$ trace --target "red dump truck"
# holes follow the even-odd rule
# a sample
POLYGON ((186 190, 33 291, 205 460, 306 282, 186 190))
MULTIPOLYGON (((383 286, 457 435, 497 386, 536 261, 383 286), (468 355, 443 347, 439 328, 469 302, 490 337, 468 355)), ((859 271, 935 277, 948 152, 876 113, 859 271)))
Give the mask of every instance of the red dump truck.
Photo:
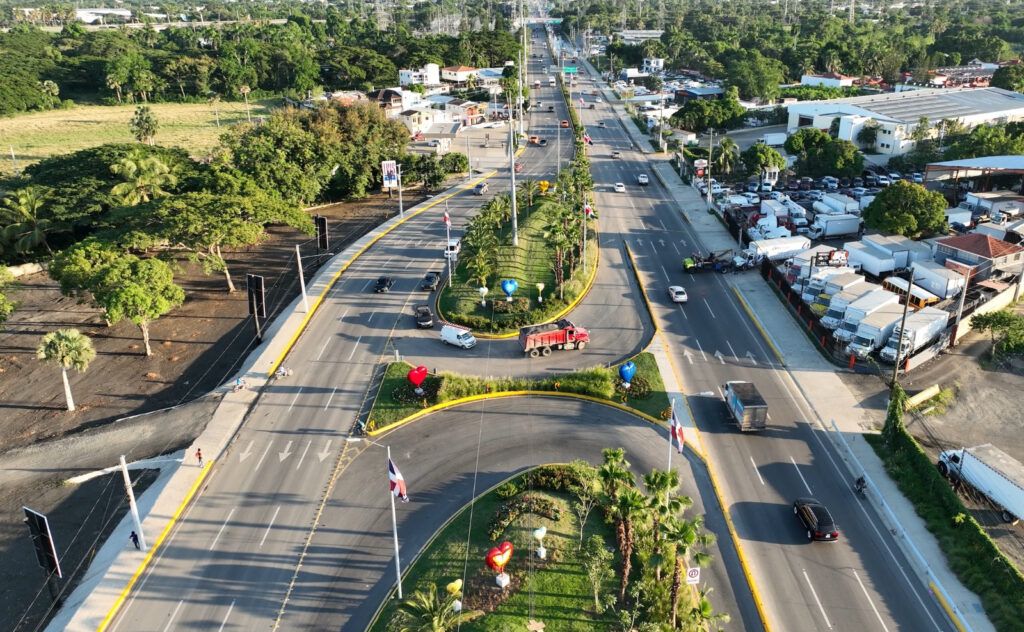
POLYGON ((520 329, 519 340, 524 352, 535 358, 539 355, 548 356, 552 349, 582 350, 591 341, 588 330, 576 326, 567 319, 562 319, 556 322, 527 326, 520 329))

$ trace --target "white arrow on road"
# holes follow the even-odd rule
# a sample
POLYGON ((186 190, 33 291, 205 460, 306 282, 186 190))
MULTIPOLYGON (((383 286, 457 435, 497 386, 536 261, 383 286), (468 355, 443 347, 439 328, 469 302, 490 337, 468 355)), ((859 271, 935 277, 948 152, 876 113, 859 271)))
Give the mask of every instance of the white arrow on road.
POLYGON ((684 248, 687 247, 687 241, 682 239, 681 238, 680 243, 684 248))
POLYGON ((658 242, 663 248, 666 246, 666 242, 662 239, 659 239, 658 242))
POLYGON ((748 350, 746 354, 747 356, 755 366, 758 364, 756 359, 752 353, 752 352, 748 350))
POLYGON ((279 452, 279 462, 282 462, 288 457, 292 454, 291 449, 293 442, 288 440, 285 450, 283 452, 279 452))
POLYGON ((332 441, 328 440, 325 447, 323 451, 317 453, 318 460, 322 463, 331 453, 331 449, 332 441))
POLYGON ((718 359, 719 359, 720 363, 724 365, 725 364, 723 355, 720 351, 716 350, 714 356, 718 359))
POLYGON ((683 354, 686 359, 691 365, 693 364, 693 360, 691 352, 688 350, 684 350, 683 354))
POLYGON ((239 454, 239 462, 244 462, 244 460, 248 458, 252 453, 252 449, 254 445, 254 441, 250 441, 244 452, 239 454))

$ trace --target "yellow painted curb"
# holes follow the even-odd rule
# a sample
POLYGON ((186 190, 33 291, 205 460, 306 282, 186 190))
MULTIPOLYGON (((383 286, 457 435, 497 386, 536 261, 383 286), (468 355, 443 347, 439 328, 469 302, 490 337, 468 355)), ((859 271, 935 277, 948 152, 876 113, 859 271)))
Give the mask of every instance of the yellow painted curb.
POLYGON ((641 294, 649 315, 651 319, 654 330, 654 335, 657 335, 661 328, 657 318, 648 298, 646 289, 644 285, 637 265, 632 252, 627 242, 624 241, 624 246, 641 294))
POLYGON ((965 632, 965 628, 935 584, 930 581, 929 586, 932 594, 938 602, 941 607, 945 612, 951 623, 961 632, 965 632))
POLYGON ((759 318, 757 318, 748 303, 736 287, 732 286, 732 290, 746 313, 757 329, 763 338, 772 350, 778 361, 784 366, 786 365, 784 357, 762 325, 759 318))
POLYGON ((289 340, 284 349, 272 363, 268 372, 268 376, 272 377, 305 329, 311 319, 340 276, 367 250, 388 234, 412 218, 429 210, 435 206, 451 198, 485 180, 495 175, 497 171, 492 171, 461 186, 455 191, 438 197, 426 203, 424 207, 414 212, 407 213, 405 217, 379 234, 355 253, 350 260, 339 269, 316 298, 297 329, 289 340))
POLYGON ((190 502, 212 469, 213 460, 206 463, 199 476, 188 491, 185 498, 175 511, 170 520, 148 551, 146 555, 97 628, 97 632, 103 632, 108 628, 134 586, 143 573, 147 568, 157 551, 168 536, 183 512, 190 502))

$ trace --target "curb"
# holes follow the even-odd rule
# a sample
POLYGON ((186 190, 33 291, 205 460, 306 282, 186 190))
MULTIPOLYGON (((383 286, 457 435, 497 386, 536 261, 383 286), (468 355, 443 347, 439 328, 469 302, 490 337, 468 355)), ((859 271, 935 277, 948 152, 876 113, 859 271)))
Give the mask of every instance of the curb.
POLYGON ((730 284, 730 286, 739 302, 748 316, 771 349, 781 365, 786 366, 785 358, 766 329, 762 324, 760 320, 755 314, 738 288, 730 284))
MULTIPOLYGON (((659 322, 649 301, 646 289, 642 280, 632 252, 627 242, 624 240, 623 242, 633 273, 638 285, 639 290, 651 320, 654 331, 652 337, 652 343, 655 335, 656 337, 661 329, 659 322)), ((650 342, 645 349, 650 348, 650 342)))
POLYGON ((946 614, 951 623, 956 627, 959 632, 965 632, 965 628, 959 618, 957 617, 941 592, 933 582, 929 581, 928 586, 933 596, 939 604, 946 614))

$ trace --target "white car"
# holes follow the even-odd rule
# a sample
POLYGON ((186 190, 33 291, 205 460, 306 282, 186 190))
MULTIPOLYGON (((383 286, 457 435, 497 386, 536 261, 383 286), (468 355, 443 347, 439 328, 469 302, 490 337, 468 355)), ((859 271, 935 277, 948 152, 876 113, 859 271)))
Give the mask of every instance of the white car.
POLYGON ((668 289, 668 294, 673 303, 686 303, 688 300, 688 296, 685 289, 680 286, 670 286, 668 289))
POLYGON ((626 188, 624 184, 624 183, 619 182, 614 184, 614 191, 618 193, 624 193, 626 192, 626 188))
POLYGON ((639 185, 643 185, 645 186, 649 184, 649 179, 647 175, 645 174, 639 174, 637 177, 637 181, 639 185))

